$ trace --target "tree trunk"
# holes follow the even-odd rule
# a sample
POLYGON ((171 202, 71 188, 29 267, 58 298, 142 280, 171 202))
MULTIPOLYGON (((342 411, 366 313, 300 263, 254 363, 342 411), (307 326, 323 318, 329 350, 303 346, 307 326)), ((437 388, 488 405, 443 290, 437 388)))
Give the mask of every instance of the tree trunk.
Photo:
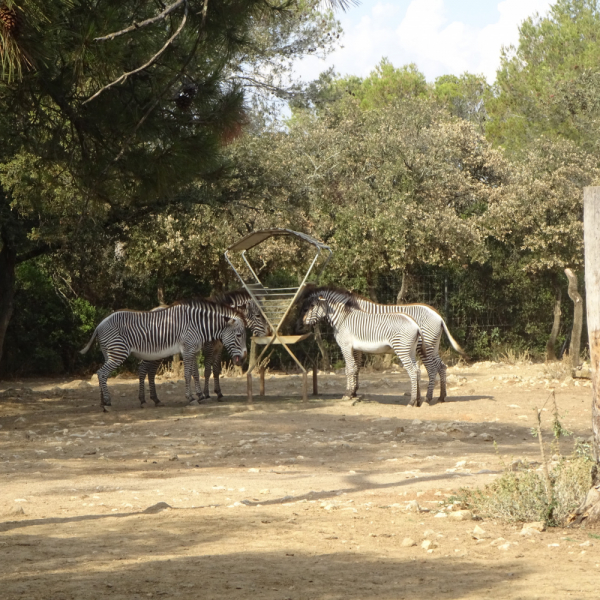
POLYGON ((376 286, 371 273, 367 273, 367 285, 370 299, 374 302, 378 302, 376 290, 376 286))
POLYGON ((406 273, 407 272, 403 272, 402 277, 402 281, 400 290, 397 295, 396 302, 398 304, 402 304, 406 302, 406 298, 408 290, 408 277, 406 273))
POLYGON ((15 281, 16 252, 9 246, 5 244, 0 251, 0 364, 2 359, 5 336, 13 311, 14 305, 15 281))
POLYGON ((555 350, 556 340, 559 332, 560 324, 562 291, 557 285, 556 290, 554 312, 554 319, 552 329, 546 347, 546 358, 548 361, 552 361, 556 360, 556 354, 555 350))
POLYGON ((157 298, 160 306, 162 306, 166 305, 165 300, 164 292, 164 288, 162 283, 161 282, 158 286, 157 291, 157 298))
POLYGON ((586 187, 584 191, 584 236, 585 258, 585 278, 587 297, 587 320, 589 340, 592 389, 592 411, 593 451, 595 463, 592 474, 593 478, 592 487, 582 505, 568 517, 568 523, 587 524, 598 523, 600 519, 600 482, 599 478, 600 468, 600 237, 598 233, 600 229, 600 187, 586 187))
POLYGON ((568 294, 574 304, 574 315, 571 342, 569 350, 569 356, 572 368, 575 369, 580 366, 580 356, 581 334, 583 319, 583 300, 577 289, 578 285, 577 277, 570 268, 564 270, 569 282, 568 289, 568 294))

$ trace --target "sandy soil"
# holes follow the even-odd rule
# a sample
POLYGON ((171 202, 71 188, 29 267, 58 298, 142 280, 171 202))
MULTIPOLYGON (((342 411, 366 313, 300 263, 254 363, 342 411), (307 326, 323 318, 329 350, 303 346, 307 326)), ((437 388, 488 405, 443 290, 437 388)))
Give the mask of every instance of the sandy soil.
MULTIPOLYGON (((0 383, 0 599, 56 600, 169 598, 303 600, 429 599, 434 598, 503 599, 598 598, 600 578, 600 531, 555 529, 527 537, 520 535, 521 527, 487 520, 456 520, 448 510, 448 497, 461 486, 483 486, 499 475, 502 460, 539 460, 537 440, 530 435, 535 407, 549 407, 550 390, 554 388, 565 426, 584 439, 590 436, 591 392, 587 382, 561 377, 560 367, 482 363, 450 369, 449 400, 445 404, 408 408, 409 382, 404 372, 364 373, 360 385, 366 401, 353 405, 341 401, 345 380, 341 373, 320 376, 320 395, 305 403, 300 400, 300 376, 270 375, 266 382, 267 396, 246 405, 244 378, 223 379, 224 402, 208 401, 194 408, 184 406, 183 383, 162 379, 158 391, 166 407, 139 409, 136 379, 112 379, 113 409, 102 414, 97 387, 86 381, 25 381, 0 383), (409 510, 414 499, 426 512, 409 510), (487 532, 474 540, 475 525, 487 532)), ((564 450, 568 454, 572 441, 566 440, 564 450)))

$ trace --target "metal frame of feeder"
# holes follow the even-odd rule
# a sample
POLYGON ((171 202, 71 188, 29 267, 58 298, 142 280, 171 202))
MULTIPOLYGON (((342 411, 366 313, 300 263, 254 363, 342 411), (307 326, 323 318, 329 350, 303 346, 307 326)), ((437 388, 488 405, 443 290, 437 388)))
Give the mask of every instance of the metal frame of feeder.
MULTIPOLYGON (((227 261, 244 287, 258 307, 262 315, 271 327, 272 336, 252 337, 252 341, 258 345, 266 346, 256 360, 250 363, 247 374, 247 384, 248 402, 252 403, 252 371, 261 360, 271 345, 282 345, 301 370, 303 377, 303 400, 307 402, 307 371, 288 346, 309 338, 313 333, 308 333, 301 335, 281 335, 279 330, 299 296, 307 284, 308 278, 325 250, 329 253, 318 273, 315 281, 318 281, 324 269, 333 254, 330 247, 306 234, 287 229, 267 229, 253 232, 229 247, 224 254, 227 261), (316 250, 315 256, 310 265, 299 287, 271 288, 266 288, 252 267, 247 257, 246 252, 270 238, 281 236, 289 236, 296 237, 312 245, 316 250), (251 283, 246 283, 230 260, 230 252, 239 252, 255 281, 251 283), (281 305, 289 298, 287 307, 281 305)), ((261 394, 264 394, 264 372, 261 371, 261 394)))

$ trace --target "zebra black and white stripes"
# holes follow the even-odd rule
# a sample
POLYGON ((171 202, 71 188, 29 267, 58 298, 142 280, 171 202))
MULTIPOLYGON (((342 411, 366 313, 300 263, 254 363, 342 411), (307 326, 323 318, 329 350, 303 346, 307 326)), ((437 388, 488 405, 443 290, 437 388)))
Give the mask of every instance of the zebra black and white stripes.
MULTIPOLYGON (((235 309, 241 312, 253 334, 258 336, 269 335, 271 329, 256 305, 252 300, 250 294, 244 290, 236 290, 212 296, 209 300, 218 304, 235 309)), ((221 361, 223 345, 219 339, 204 342, 202 349, 205 368, 204 373, 205 383, 203 392, 198 392, 198 401, 204 398, 209 398, 209 380, 212 371, 214 378, 214 390, 219 400, 223 397, 220 385, 221 361)), ((138 371, 139 381, 139 397, 141 405, 146 404, 144 387, 146 374, 148 376, 150 392, 150 397, 157 406, 161 404, 156 392, 155 376, 161 361, 141 361, 138 371)), ((199 377, 197 361, 194 361, 192 375, 195 380, 199 377)), ((161 310, 161 306, 152 310, 161 310)))
POLYGON ((428 374, 429 380, 426 398, 427 403, 432 403, 436 377, 439 373, 440 379, 440 394, 438 402, 444 402, 446 397, 446 373, 447 367, 439 355, 440 340, 444 331, 453 348, 463 356, 467 356, 460 346, 452 336, 444 320, 436 310, 424 304, 392 305, 385 305, 376 303, 359 296, 355 296, 358 304, 363 311, 377 314, 400 313, 411 316, 422 330, 424 343, 427 349, 426 357, 419 348, 418 350, 428 374))
POLYGON ((187 402, 195 401, 190 386, 192 374, 195 380, 197 395, 201 395, 198 372, 194 367, 196 354, 205 342, 220 339, 227 348, 236 364, 242 364, 247 354, 244 316, 234 309, 205 300, 192 300, 146 312, 124 310, 113 313, 99 324, 88 344, 81 352, 87 352, 97 336, 106 362, 98 371, 102 407, 112 404, 106 380, 109 374, 131 354, 146 361, 155 361, 181 352, 183 358, 187 402))
POLYGON ((326 288, 322 288, 311 292, 305 297, 302 313, 303 325, 312 325, 325 318, 332 326, 336 341, 340 347, 346 363, 347 388, 345 398, 355 398, 358 387, 358 372, 363 352, 376 354, 394 352, 408 373, 411 381, 411 397, 410 404, 419 406, 421 402, 419 389, 420 371, 416 362, 416 352, 417 344, 422 341, 422 333, 419 327, 411 317, 400 313, 384 314, 373 314, 362 311, 351 294, 344 293, 326 288))

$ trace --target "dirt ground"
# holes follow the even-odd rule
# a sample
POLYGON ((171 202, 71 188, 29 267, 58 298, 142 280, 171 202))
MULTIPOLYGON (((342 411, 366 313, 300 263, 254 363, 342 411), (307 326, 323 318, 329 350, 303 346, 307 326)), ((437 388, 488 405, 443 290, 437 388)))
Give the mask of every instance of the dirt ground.
MULTIPOLYGON (((320 395, 302 403, 299 375, 268 375, 265 397, 256 397, 252 408, 245 402, 245 378, 224 378, 224 402, 210 400, 197 407, 186 407, 182 382, 162 379, 158 388, 165 407, 139 409, 135 378, 110 379, 114 405, 109 413, 101 413, 97 385, 78 380, 0 382, 0 599, 60 600, 174 598, 296 600, 429 599, 433 598, 494 599, 598 598, 600 581, 600 533, 582 529, 554 529, 530 536, 520 535, 521 526, 452 517, 448 498, 461 487, 483 486, 499 475, 502 461, 540 460, 537 440, 531 436, 535 407, 544 407, 549 432, 551 389, 555 389, 563 424, 583 439, 590 436, 591 393, 589 383, 565 377, 560 365, 480 363, 450 368, 448 402, 414 409, 407 406, 409 383, 405 372, 363 373, 360 386, 365 400, 355 405, 341 399, 346 381, 342 373, 320 375, 320 395), (486 533, 473 537, 476 525, 486 533)), ((565 440, 564 453, 570 452, 572 440, 565 440)))

